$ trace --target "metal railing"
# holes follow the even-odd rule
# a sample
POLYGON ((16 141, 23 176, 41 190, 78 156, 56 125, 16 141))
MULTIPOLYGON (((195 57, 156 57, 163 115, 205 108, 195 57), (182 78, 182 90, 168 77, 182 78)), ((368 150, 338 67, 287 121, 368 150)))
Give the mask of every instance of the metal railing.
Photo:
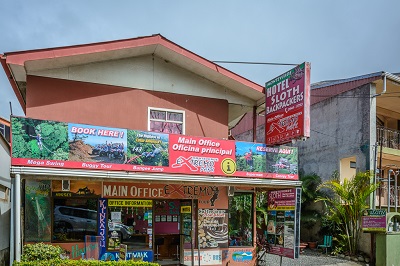
POLYGON ((377 127, 377 139, 378 145, 382 145, 382 147, 386 147, 400 150, 400 131, 398 130, 382 127, 377 127))
MULTIPOLYGON (((381 187, 380 198, 382 207, 383 206, 388 206, 388 197, 387 184, 382 184, 381 187)), ((395 199, 396 197, 395 190, 394 186, 391 186, 390 189, 390 206, 395 206, 395 199)), ((397 195, 400 195, 400 186, 398 186, 397 189, 397 195)), ((397 200, 397 206, 400 206, 400 197, 398 197, 397 200)), ((377 195, 375 200, 379 201, 379 195, 377 195)), ((377 206, 378 206, 378 202, 377 201, 377 206)))

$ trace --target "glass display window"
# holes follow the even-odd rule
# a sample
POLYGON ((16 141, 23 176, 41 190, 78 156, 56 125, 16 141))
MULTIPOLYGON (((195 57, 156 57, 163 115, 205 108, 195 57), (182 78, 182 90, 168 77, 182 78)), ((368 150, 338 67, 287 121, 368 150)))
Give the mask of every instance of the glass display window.
POLYGON ((120 249, 120 245, 123 244, 127 245, 128 250, 132 249, 137 250, 151 248, 152 230, 152 200, 110 200, 108 206, 107 212, 108 222, 107 249, 111 251, 116 251, 120 249))
POLYGON ((53 242, 75 242, 84 241, 85 235, 97 235, 97 198, 54 198, 53 203, 53 231, 52 229, 53 242))

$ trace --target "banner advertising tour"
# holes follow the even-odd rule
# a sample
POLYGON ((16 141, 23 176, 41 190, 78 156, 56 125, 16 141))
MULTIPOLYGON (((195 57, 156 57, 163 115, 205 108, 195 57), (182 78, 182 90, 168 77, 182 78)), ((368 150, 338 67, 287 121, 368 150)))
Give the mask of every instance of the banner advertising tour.
POLYGON ((268 147, 264 144, 258 143, 245 142, 172 134, 106 127, 17 117, 12 117, 12 166, 25 166, 117 171, 164 173, 229 176, 255 178, 264 178, 298 180, 298 148, 282 146, 268 147))

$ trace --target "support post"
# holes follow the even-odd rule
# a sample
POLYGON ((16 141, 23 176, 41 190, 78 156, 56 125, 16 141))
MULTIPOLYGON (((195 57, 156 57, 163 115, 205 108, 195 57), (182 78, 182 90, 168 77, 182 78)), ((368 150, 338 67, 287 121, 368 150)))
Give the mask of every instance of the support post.
POLYGON ((14 240, 15 248, 15 261, 20 262, 21 260, 21 181, 20 174, 16 174, 15 177, 14 196, 15 194, 14 203, 14 210, 15 218, 14 216, 15 231, 14 236, 15 236, 14 240))
MULTIPOLYGON (((15 236, 15 231, 14 227, 15 221, 15 212, 14 199, 11 199, 11 206, 10 225, 10 241, 9 245, 10 249, 10 262, 9 266, 12 266, 14 261, 14 257, 15 251, 14 246, 15 240, 14 242, 15 236)), ((12 182, 11 183, 11 197, 14 197, 14 191, 13 193, 15 186, 15 181, 14 179, 10 179, 14 181, 12 182)))
POLYGON ((392 169, 388 170, 388 180, 387 178, 388 186, 388 192, 387 190, 388 194, 387 192, 388 199, 387 208, 388 208, 387 212, 390 212, 391 205, 390 200, 390 187, 391 185, 390 180, 391 176, 390 175, 391 170, 392 169))

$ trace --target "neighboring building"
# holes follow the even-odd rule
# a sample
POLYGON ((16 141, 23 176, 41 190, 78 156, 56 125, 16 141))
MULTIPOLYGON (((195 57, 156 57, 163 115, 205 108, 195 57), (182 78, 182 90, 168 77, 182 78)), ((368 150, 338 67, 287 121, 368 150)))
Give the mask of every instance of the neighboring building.
POLYGON ((11 192, 10 163, 11 163, 10 152, 10 122, 0 117, 0 225, 0 236, 1 234, 0 243, 0 265, 9 265, 10 245, 10 230, 11 208, 11 198, 10 200, 11 192))
POLYGON ((2 134, 5 139, 9 144, 10 142, 10 122, 5 119, 0 117, 0 134, 2 134))
MULTIPOLYGON (((59 245, 68 250, 70 258, 81 258, 81 252, 92 258, 114 259, 120 255, 121 243, 127 245, 128 257, 140 257, 148 261, 163 259, 178 259, 181 264, 222 265, 240 265, 244 261, 255 262, 256 238, 256 217, 252 210, 245 218, 239 209, 231 208, 236 200, 254 207, 256 189, 271 190, 299 187, 296 149, 284 148, 284 152, 277 149, 275 159, 289 154, 291 170, 283 174, 268 172, 265 145, 258 143, 239 143, 229 139, 229 130, 248 111, 258 107, 258 100, 264 96, 263 87, 231 72, 179 46, 160 35, 75 46, 6 53, 2 58, 3 67, 26 114, 26 118, 12 117, 12 161, 11 173, 15 180, 15 258, 19 260, 22 244, 41 241, 59 245), (85 244, 85 239, 99 244, 85 244), (85 238, 93 234, 96 238, 85 238)), ((288 217, 293 225, 294 217, 292 212, 288 217)), ((283 237, 277 238, 283 250, 283 237)))
MULTIPOLYGON (((299 141, 292 145, 299 147, 299 172, 306 174, 316 173, 324 180, 328 179, 336 172, 340 174, 340 178, 351 178, 359 171, 381 169, 382 176, 386 179, 389 173, 393 179, 395 175, 398 185, 398 169, 400 169, 400 106, 398 98, 400 94, 400 77, 386 72, 378 72, 370 74, 346 79, 327 81, 315 83, 311 87, 311 137, 304 142, 299 141)), ((253 113, 247 113, 231 132, 236 140, 262 142, 264 138, 264 116, 258 116, 254 119, 253 113), (253 138, 253 125, 257 130, 256 138, 253 138)), ((384 182, 381 188, 377 192, 375 204, 378 206, 387 207, 387 182, 384 182)), ((392 208, 394 205, 394 193, 392 193, 391 200, 392 208)))

